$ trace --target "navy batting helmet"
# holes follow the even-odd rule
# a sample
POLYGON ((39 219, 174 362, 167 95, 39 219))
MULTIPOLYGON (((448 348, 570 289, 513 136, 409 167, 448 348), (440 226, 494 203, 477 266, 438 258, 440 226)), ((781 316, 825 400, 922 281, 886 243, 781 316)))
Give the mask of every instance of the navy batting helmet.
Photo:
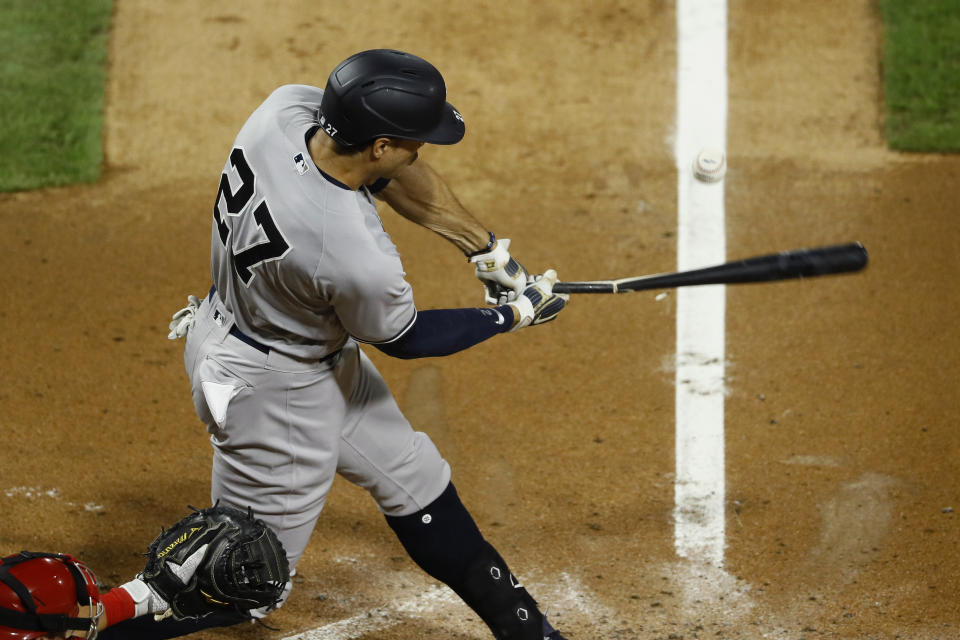
POLYGON ((319 117, 322 129, 338 143, 348 148, 363 145, 379 137, 401 138, 435 144, 453 144, 461 140, 465 132, 463 117, 446 99, 446 88, 442 76, 434 66, 422 58, 401 51, 377 49, 357 53, 343 61, 331 72, 322 98, 319 117))

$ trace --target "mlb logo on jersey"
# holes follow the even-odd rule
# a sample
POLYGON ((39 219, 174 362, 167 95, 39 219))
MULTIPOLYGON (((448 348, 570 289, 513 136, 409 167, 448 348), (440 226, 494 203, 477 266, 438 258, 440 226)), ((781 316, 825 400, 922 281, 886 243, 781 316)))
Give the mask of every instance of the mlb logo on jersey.
POLYGON ((303 175, 307 172, 308 168, 302 153, 299 153, 294 156, 294 161, 299 175, 303 175))

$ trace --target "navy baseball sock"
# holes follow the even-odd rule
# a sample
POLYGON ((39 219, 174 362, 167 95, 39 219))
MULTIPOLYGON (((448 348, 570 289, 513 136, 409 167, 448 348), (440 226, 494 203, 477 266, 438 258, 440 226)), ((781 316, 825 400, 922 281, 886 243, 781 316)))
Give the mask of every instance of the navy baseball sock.
POLYGON ((536 602, 514 576, 497 552, 483 537, 474 521, 460 500, 452 482, 439 498, 422 510, 408 516, 397 517, 387 516, 387 521, 412 559, 428 574, 448 585, 475 611, 488 626, 498 640, 540 640, 553 631, 537 607, 536 602))
POLYGON ((460 500, 454 486, 451 482, 441 495, 424 509, 411 515, 398 517, 386 516, 387 521, 412 559, 429 575, 449 585, 460 582, 471 561, 481 550, 485 542, 476 524, 460 500))

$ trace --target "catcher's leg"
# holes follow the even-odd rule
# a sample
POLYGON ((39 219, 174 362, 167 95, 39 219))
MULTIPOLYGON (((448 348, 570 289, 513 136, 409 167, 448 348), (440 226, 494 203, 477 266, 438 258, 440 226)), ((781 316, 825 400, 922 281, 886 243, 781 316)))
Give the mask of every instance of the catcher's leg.
POLYGON ((248 621, 249 617, 230 611, 222 613, 217 613, 195 620, 176 620, 171 617, 157 622, 151 614, 134 618, 115 624, 99 632, 97 636, 98 640, 164 640, 189 635, 208 628, 230 626, 248 621))

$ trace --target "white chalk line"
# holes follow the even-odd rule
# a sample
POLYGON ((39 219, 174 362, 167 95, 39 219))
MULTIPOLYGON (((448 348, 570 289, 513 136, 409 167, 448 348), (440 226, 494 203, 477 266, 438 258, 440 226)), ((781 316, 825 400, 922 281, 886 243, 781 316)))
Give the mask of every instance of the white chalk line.
POLYGON ((460 602, 456 595, 446 587, 431 585, 424 591, 404 600, 400 601, 389 607, 375 607, 349 618, 340 620, 293 636, 287 636, 287 640, 350 640, 375 631, 380 631, 394 626, 411 617, 411 614, 436 614, 445 609, 452 609, 454 605, 460 602))
MULTIPOLYGON (((14 486, 3 490, 3 494, 9 498, 23 497, 29 500, 48 499, 53 500, 71 508, 76 508, 78 504, 63 499, 58 488, 46 488, 38 486, 14 486)), ((103 506, 93 502, 87 502, 82 505, 85 511, 98 512, 103 510, 103 506)))
MULTIPOLYGON (((675 550, 678 556, 722 568, 725 547, 724 426, 725 368, 725 290, 723 286, 682 288, 677 292, 676 381, 676 457, 674 529, 675 550)), ((675 150, 678 179, 678 270, 692 269, 726 261, 723 182, 708 184, 697 181, 692 175, 691 162, 701 148, 726 149, 727 88, 726 83, 726 0, 677 0, 678 61, 677 86, 677 123, 675 150)))
MULTIPOLYGON (((489 638, 489 630, 469 608, 448 587, 434 583, 426 583, 427 578, 421 574, 410 574, 404 577, 413 585, 424 583, 424 588, 411 596, 400 600, 389 606, 372 607, 354 616, 283 638, 286 640, 352 640, 369 633, 382 631, 411 620, 428 618, 430 624, 452 632, 472 634, 479 640, 489 638)), ((528 587, 545 609, 545 613, 555 626, 572 616, 585 617, 589 620, 607 620, 600 626, 616 626, 617 614, 612 608, 602 604, 577 577, 562 571, 554 580, 527 582, 528 587)))

